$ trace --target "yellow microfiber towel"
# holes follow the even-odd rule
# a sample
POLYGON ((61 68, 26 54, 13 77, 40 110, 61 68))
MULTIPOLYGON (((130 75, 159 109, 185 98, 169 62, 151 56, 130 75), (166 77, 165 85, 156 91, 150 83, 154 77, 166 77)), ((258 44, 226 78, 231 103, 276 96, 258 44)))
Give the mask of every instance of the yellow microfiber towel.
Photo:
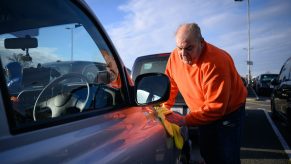
POLYGON ((158 117, 160 118, 162 123, 163 123, 164 127, 169 135, 172 137, 173 137, 175 144, 176 147, 181 150, 183 146, 184 141, 182 136, 180 132, 180 127, 177 125, 173 123, 171 123, 165 119, 165 115, 173 113, 172 112, 172 111, 164 107, 155 107, 156 112, 158 113, 158 117))

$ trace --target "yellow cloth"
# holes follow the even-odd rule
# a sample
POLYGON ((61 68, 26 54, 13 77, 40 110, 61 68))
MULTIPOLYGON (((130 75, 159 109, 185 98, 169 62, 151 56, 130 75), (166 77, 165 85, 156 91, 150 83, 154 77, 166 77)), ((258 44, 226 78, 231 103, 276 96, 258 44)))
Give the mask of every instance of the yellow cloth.
POLYGON ((184 140, 183 142, 183 138, 180 132, 180 127, 177 125, 173 123, 171 123, 165 119, 165 115, 173 113, 172 112, 172 111, 164 107, 155 107, 156 112, 157 110, 158 116, 161 120, 162 124, 163 122, 164 127, 169 135, 174 139, 175 145, 177 148, 181 150, 183 146, 184 140))

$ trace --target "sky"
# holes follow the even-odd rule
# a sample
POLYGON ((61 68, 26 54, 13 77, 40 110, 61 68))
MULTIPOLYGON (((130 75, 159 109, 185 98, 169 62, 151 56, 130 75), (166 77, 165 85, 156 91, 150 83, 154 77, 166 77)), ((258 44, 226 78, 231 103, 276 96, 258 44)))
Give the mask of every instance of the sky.
MULTIPOLYGON (((208 42, 227 51, 232 57, 235 63, 237 69, 241 76, 246 76, 248 70, 247 66, 248 52, 248 30, 247 7, 247 0, 240 2, 236 2, 233 0, 86 0, 93 11, 100 20, 115 46, 120 56, 127 67, 131 69, 136 58, 140 56, 159 53, 170 52, 175 48, 175 31, 180 24, 196 22, 200 26, 203 37, 208 42)), ((250 58, 253 63, 250 74, 254 77, 262 73, 279 73, 280 69, 287 58, 291 57, 291 0, 250 0, 250 58)))

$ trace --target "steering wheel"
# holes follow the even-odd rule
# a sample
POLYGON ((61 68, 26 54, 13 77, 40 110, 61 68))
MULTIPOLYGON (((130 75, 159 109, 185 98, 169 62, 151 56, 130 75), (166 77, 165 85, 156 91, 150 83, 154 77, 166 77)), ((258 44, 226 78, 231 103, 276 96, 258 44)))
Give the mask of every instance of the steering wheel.
POLYGON ((57 78, 52 81, 46 86, 44 88, 40 93, 38 96, 34 105, 33 112, 33 118, 35 122, 37 119, 36 114, 39 113, 45 115, 45 117, 50 117, 52 118, 57 117, 64 113, 68 108, 75 107, 79 109, 81 113, 82 112, 86 106, 88 102, 90 93, 90 87, 87 79, 83 75, 75 73, 68 73, 57 78), (70 92, 62 93, 48 99, 44 101, 39 103, 40 98, 42 97, 44 92, 50 89, 58 83, 66 79, 70 79, 71 78, 76 78, 80 79, 86 83, 86 86, 87 92, 85 101, 81 101, 78 97, 70 92))

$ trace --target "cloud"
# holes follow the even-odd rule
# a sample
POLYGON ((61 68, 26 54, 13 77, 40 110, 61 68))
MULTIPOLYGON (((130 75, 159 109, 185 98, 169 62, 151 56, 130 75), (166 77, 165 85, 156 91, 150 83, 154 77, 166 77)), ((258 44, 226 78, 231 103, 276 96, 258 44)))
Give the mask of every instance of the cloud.
POLYGON ((207 33, 210 29, 214 34, 217 28, 224 29, 220 24, 221 21, 229 18, 236 19, 231 13, 222 13, 223 9, 218 10, 214 10, 218 5, 222 5, 229 9, 231 2, 227 1, 218 2, 214 0, 208 1, 201 3, 197 1, 185 0, 182 4, 180 0, 172 1, 162 0, 156 1, 138 0, 140 1, 133 0, 119 7, 125 14, 123 21, 117 24, 107 26, 108 32, 116 46, 118 51, 125 63, 131 67, 136 57, 138 56, 156 53, 167 52, 171 51, 175 46, 175 41, 174 34, 177 27, 181 24, 187 22, 197 22, 202 27, 202 32, 207 33))
MULTIPOLYGON (((32 66, 36 66, 39 63, 53 62, 54 61, 60 60, 59 56, 56 55, 56 50, 55 48, 51 48, 39 47, 36 49, 31 49, 30 48, 29 53, 32 58, 32 66), (38 62, 33 62, 36 61, 38 62)), ((20 54, 25 54, 25 51, 19 50, 4 49, 4 48, 1 43, 2 42, 0 39, 0 50, 1 58, 3 66, 4 66, 10 62, 12 62, 11 61, 7 59, 13 55, 13 54, 17 54, 22 53, 20 54)))
POLYGON ((33 60, 38 62, 38 63, 34 63, 35 65, 39 63, 53 62, 57 61, 58 60, 63 60, 61 59, 60 59, 60 55, 57 55, 56 50, 57 52, 57 48, 40 47, 36 48, 38 49, 33 49, 30 51, 31 55, 31 56, 33 59, 33 60))
POLYGON ((271 19, 273 18, 283 14, 290 14, 290 11, 291 7, 290 2, 289 2, 285 0, 277 0, 275 1, 267 1, 266 3, 262 4, 259 10, 254 10, 251 5, 251 8, 250 6, 251 17, 252 21, 264 21, 267 19, 270 21, 276 21, 276 19, 271 19))
MULTIPOLYGON (((228 0, 211 0, 203 1, 185 0, 181 1, 177 0, 159 0, 155 1, 141 0, 131 0, 117 8, 125 14, 120 21, 105 25, 107 30, 121 57, 126 65, 131 68, 136 57, 149 54, 159 53, 172 51, 175 46, 175 41, 174 34, 176 29, 181 23, 190 22, 196 22, 200 25, 204 38, 211 43, 228 51, 232 56, 240 74, 244 75, 247 71, 246 61, 247 59, 247 51, 243 49, 248 47, 248 42, 247 19, 246 1, 240 2, 236 2, 228 0)), ((283 60, 285 60, 291 47, 289 39, 291 35, 289 28, 291 24, 289 17, 291 9, 291 2, 284 0, 273 1, 267 0, 263 2, 251 1, 251 45, 252 49, 251 60, 255 60, 252 70, 256 75, 270 70, 276 72, 280 69, 283 60), (269 59, 280 58, 277 63, 269 59), (274 51, 279 52, 274 56, 274 51)))
POLYGON ((156 1, 138 0, 140 1, 132 0, 127 4, 120 6, 119 9, 125 12, 126 15, 123 21, 118 24, 108 26, 108 32, 116 46, 119 53, 127 65, 132 66, 134 59, 138 56, 156 53, 171 51, 175 46, 174 34, 176 29, 181 23, 190 22, 199 22, 202 15, 207 14, 208 16, 210 10, 206 10, 202 12, 198 10, 211 4, 210 2, 206 3, 199 3, 196 1, 186 0, 182 3, 179 1, 172 1, 162 0, 156 1))

